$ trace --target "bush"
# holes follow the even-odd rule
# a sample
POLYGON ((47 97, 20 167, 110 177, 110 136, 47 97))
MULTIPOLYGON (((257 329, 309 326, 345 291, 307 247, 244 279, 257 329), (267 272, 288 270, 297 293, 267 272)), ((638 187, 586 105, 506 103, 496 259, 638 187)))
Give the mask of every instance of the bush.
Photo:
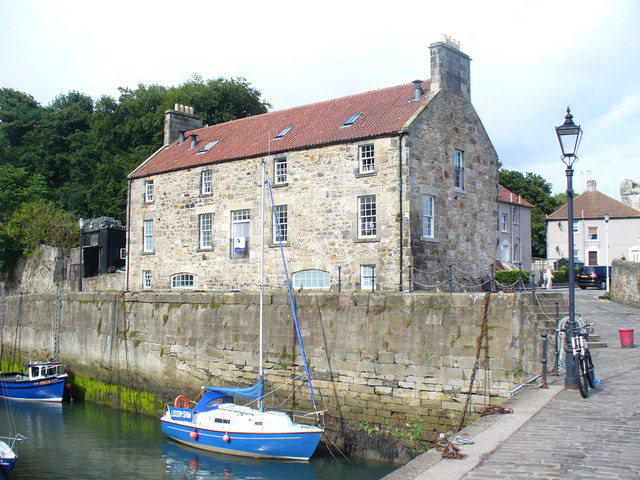
POLYGON ((528 270, 497 270, 496 273, 496 281, 501 284, 506 285, 510 285, 514 284, 518 281, 518 277, 520 274, 520 277, 524 283, 528 283, 530 274, 528 270))

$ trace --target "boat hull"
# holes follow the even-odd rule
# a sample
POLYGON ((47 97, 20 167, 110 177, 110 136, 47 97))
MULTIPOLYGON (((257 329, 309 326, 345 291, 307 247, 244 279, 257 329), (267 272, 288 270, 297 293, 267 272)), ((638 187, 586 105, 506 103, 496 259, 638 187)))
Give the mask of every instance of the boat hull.
POLYGON ((239 456, 259 458, 275 458, 295 460, 308 460, 314 452, 320 440, 322 430, 310 427, 308 431, 259 433, 236 432, 224 430, 216 430, 198 427, 181 422, 175 422, 163 417, 161 420, 162 430, 165 435, 177 441, 195 448, 216 452, 239 456))
POLYGON ((0 480, 4 480, 8 479, 11 472, 15 464, 17 457, 6 442, 0 440, 0 480))
POLYGON ((66 381, 66 375, 63 377, 57 377, 34 380, 17 380, 10 377, 0 377, 0 397, 18 400, 37 401, 58 402, 62 402, 66 381))

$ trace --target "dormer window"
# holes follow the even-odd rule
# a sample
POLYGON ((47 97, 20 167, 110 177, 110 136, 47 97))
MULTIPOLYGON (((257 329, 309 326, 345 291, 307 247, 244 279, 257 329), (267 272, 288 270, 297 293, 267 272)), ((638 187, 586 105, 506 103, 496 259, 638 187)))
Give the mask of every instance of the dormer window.
POLYGON ((282 129, 274 138, 275 139, 279 139, 285 136, 293 127, 293 125, 289 125, 282 129))
POLYGON ((343 124, 344 127, 349 126, 354 124, 363 114, 362 112, 351 115, 343 124))
POLYGON ((200 149, 197 153, 200 154, 208 152, 211 148, 219 142, 218 140, 214 140, 209 142, 200 149))

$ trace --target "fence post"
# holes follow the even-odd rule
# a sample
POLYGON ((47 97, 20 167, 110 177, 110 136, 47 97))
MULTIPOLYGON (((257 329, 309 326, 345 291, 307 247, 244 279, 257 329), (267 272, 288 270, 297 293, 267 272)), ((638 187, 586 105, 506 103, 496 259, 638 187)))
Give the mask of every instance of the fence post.
POLYGON ((556 310, 556 322, 555 339, 554 354, 555 352, 554 369, 554 375, 559 375, 559 361, 558 338, 559 334, 558 329, 559 319, 560 321, 559 314, 559 302, 557 301, 555 302, 556 310))
POLYGON ((547 370, 547 334, 543 332, 542 337, 543 346, 542 351, 542 380, 539 388, 548 389, 547 378, 546 380, 547 370))
POLYGON ((338 292, 341 293, 342 286, 341 273, 341 266, 338 266, 338 292))
POLYGON ((490 276, 491 274, 490 287, 491 291, 494 292, 496 291, 496 283, 495 274, 496 276, 495 269, 495 263, 493 263, 492 265, 491 263, 490 276))
POLYGON ((452 264, 449 264, 449 285, 450 293, 453 293, 453 279, 452 264))

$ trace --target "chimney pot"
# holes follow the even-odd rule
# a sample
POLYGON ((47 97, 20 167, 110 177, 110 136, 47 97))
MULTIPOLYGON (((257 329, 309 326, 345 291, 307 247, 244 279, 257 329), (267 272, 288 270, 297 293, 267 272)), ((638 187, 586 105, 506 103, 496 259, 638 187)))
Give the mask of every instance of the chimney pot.
POLYGON ((179 130, 179 140, 178 144, 180 145, 180 144, 184 143, 185 139, 185 135, 186 131, 185 130, 181 130, 180 132, 179 130))
POLYGON ((413 99, 414 101, 418 101, 422 96, 424 92, 422 88, 422 81, 420 80, 415 80, 412 82, 414 85, 414 94, 413 99))
POLYGON ((194 149, 197 144, 197 134, 192 134, 190 135, 191 141, 190 149, 194 149))

